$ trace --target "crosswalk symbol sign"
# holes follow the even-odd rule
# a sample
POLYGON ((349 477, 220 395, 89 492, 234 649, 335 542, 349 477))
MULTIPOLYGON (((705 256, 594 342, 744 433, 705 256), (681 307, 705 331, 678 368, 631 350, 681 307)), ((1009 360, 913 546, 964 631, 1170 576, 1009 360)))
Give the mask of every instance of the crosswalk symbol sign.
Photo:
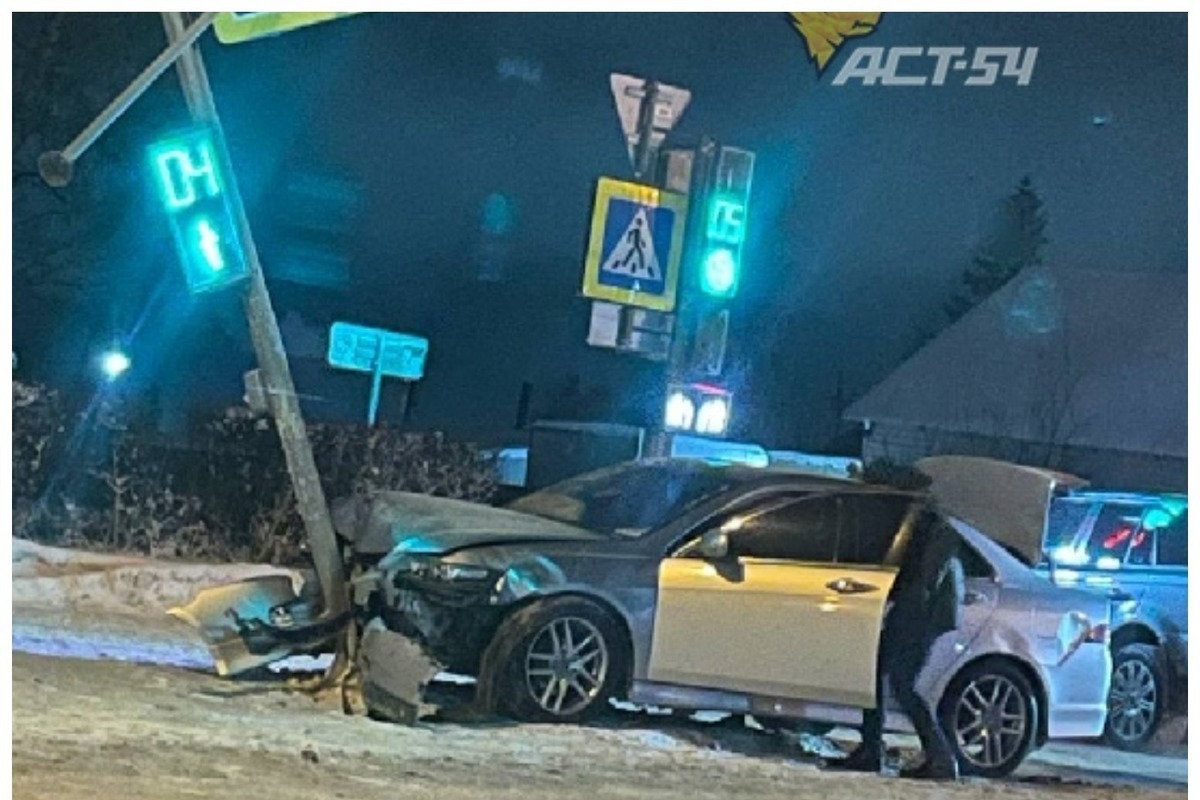
POLYGON ((583 293, 586 297, 667 312, 673 310, 683 247, 686 212, 686 197, 653 187, 601 177, 598 182, 588 250, 585 262, 583 293))

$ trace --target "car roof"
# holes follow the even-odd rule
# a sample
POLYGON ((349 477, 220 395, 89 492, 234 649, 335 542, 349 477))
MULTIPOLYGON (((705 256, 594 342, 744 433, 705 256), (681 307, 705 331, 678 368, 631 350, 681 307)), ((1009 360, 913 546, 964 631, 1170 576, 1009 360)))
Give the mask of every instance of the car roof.
POLYGON ((667 459, 647 459, 638 463, 669 468, 673 466, 681 472, 705 471, 714 475, 723 474, 741 487, 748 488, 766 488, 777 487, 797 491, 810 491, 814 492, 847 490, 916 496, 923 496, 922 493, 887 485, 867 483, 850 477, 841 478, 822 473, 816 473, 793 466, 779 466, 757 467, 739 464, 721 464, 698 459, 671 458, 667 459))

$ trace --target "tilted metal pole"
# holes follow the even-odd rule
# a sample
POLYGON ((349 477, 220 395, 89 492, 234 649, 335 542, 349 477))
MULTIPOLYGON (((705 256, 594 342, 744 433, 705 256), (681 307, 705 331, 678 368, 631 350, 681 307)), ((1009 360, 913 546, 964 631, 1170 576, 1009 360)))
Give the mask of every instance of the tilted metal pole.
MULTIPOLYGON (((299 512, 307 530, 314 564, 321 586, 326 616, 340 615, 346 610, 347 602, 342 560, 302 416, 278 326, 271 304, 249 222, 233 173, 229 170, 229 198, 250 273, 249 286, 244 298, 245 310, 262 377, 295 492, 299 512)), ((186 99, 193 116, 212 128, 218 157, 230 165, 229 155, 200 52, 197 47, 185 46, 177 64, 186 99)), ((181 42, 188 29, 180 12, 161 12, 168 38, 173 44, 181 42)))
POLYGON ((141 96, 158 77, 172 65, 189 46, 197 40, 212 23, 216 12, 204 12, 189 26, 157 57, 102 111, 62 151, 48 151, 40 156, 38 162, 39 172, 47 184, 59 188, 67 185, 72 177, 74 164, 108 128, 117 119, 141 96))

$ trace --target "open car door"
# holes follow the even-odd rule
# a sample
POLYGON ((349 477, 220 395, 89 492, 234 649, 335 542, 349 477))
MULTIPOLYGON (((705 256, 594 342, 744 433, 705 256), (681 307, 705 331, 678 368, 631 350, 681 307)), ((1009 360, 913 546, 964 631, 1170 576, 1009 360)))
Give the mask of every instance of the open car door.
POLYGON ((879 540, 870 557, 843 558, 876 521, 855 517, 845 497, 827 495, 775 502, 725 521, 702 533, 661 564, 648 676, 653 681, 870 708, 876 705, 876 665, 883 618, 896 570, 883 562, 906 511, 907 499, 889 498, 888 522, 870 535, 879 540))

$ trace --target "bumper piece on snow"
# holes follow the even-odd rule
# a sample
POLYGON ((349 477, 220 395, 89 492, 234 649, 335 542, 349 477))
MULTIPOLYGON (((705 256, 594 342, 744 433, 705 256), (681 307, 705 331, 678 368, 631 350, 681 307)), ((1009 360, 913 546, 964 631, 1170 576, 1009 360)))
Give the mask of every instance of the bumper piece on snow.
POLYGON ((436 707, 425 702, 425 688, 441 670, 441 666, 428 656, 416 642, 387 628, 380 619, 374 619, 365 627, 357 661, 361 667, 363 700, 368 710, 373 716, 404 724, 413 724, 420 718, 435 711, 436 707))
POLYGON ((212 654, 219 676, 233 676, 261 667, 288 656, 313 652, 337 636, 349 621, 349 614, 328 620, 319 617, 317 600, 297 594, 290 576, 271 575, 202 590, 186 605, 170 609, 167 613, 195 627, 212 654))

